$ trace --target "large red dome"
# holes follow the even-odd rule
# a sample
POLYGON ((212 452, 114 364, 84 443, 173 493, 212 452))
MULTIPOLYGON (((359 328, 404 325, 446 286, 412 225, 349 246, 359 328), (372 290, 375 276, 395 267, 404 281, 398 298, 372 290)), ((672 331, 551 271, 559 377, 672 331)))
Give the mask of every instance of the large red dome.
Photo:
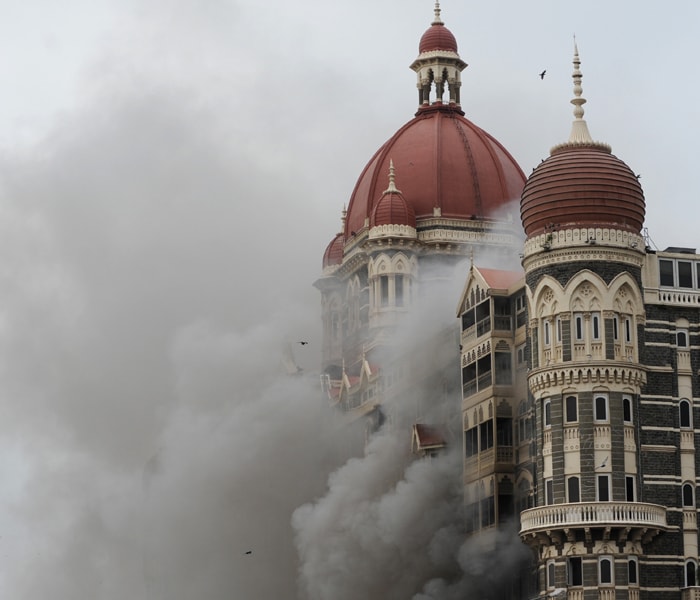
POLYGON ((421 218, 431 218, 438 214, 443 218, 467 219, 496 217, 511 202, 519 199, 525 182, 525 176, 515 160, 497 140, 464 117, 459 109, 449 106, 437 104, 422 109, 377 151, 364 169, 357 182, 348 205, 345 234, 347 238, 367 226, 386 186, 386 179, 392 159, 396 170, 396 177, 404 199, 411 205, 419 226, 421 218))
POLYGON ((642 229, 645 215, 645 202, 641 185, 632 170, 621 160, 610 153, 609 146, 592 143, 588 145, 565 144, 553 150, 551 156, 541 163, 529 177, 522 194, 521 216, 526 235, 531 236, 544 232, 548 227, 596 227, 621 229, 639 234, 642 229))

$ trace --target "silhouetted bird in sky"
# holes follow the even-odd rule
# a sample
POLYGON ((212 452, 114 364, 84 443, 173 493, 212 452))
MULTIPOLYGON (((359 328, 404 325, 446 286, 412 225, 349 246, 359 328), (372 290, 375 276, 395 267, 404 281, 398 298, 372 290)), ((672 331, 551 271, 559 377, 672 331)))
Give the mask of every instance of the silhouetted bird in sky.
POLYGON ((541 79, 544 79, 546 73, 546 69, 542 71, 539 75, 541 79))
POLYGON ((301 345, 306 345, 310 342, 306 341, 299 341, 298 343, 301 345))
POLYGON ((249 550, 245 552, 245 555, 250 555, 252 554, 252 550, 249 550))

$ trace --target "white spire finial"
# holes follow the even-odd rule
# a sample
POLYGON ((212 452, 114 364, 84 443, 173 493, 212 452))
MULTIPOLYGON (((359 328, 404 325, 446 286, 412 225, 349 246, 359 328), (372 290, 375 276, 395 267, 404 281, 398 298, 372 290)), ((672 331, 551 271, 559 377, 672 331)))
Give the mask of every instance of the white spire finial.
POLYGON ((580 70, 580 62, 577 44, 574 35, 574 51, 573 64, 574 68, 572 76, 574 84, 574 98, 570 101, 574 106, 574 118, 570 135, 568 140, 565 144, 560 144, 551 149, 550 153, 561 148, 573 145, 592 145, 606 150, 610 153, 610 146, 604 143, 594 141, 589 132, 586 121, 583 119, 584 113, 583 105, 586 103, 586 99, 582 96, 582 74, 580 70))
POLYGON ((387 189, 383 194, 392 193, 402 193, 396 188, 395 181, 395 170, 393 162, 393 159, 390 159, 389 176, 389 185, 387 189))
POLYGON ((444 22, 442 22, 440 14, 441 14, 440 4, 438 0, 436 0, 435 4, 434 13, 434 18, 433 25, 437 24, 441 24, 444 22))
POLYGON ((574 115, 575 119, 573 123, 571 133, 569 139, 569 143, 592 143, 593 141, 588 130, 586 122, 583 118, 584 114, 583 104, 586 104, 586 99, 582 97, 582 74, 580 70, 580 62, 577 45, 574 36, 574 56, 573 60, 574 70, 572 76, 574 83, 574 98, 570 101, 574 106, 574 115))

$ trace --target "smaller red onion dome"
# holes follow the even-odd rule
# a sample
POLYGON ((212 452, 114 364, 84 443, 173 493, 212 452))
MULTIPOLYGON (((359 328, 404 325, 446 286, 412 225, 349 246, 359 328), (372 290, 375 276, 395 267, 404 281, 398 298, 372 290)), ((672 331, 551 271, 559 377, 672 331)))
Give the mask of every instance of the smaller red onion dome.
POLYGON ((401 192, 396 188, 395 181, 395 172, 393 161, 390 161, 389 187, 384 192, 372 211, 370 225, 371 227, 382 225, 405 225, 416 228, 416 218, 415 211, 411 205, 406 201, 401 192))
POLYGON ((440 12, 439 2, 435 2, 435 16, 430 28, 422 36, 419 43, 419 53, 435 51, 447 51, 457 53, 458 49, 456 39, 449 29, 446 28, 440 17, 440 12))
POLYGON ((323 268, 331 266, 342 264, 343 254, 344 238, 342 233, 338 233, 329 244, 326 249, 323 256, 323 268))
POLYGON ((416 228, 416 222, 415 212, 413 209, 400 194, 388 193, 383 196, 376 205, 372 215, 371 226, 380 225, 407 225, 416 228))

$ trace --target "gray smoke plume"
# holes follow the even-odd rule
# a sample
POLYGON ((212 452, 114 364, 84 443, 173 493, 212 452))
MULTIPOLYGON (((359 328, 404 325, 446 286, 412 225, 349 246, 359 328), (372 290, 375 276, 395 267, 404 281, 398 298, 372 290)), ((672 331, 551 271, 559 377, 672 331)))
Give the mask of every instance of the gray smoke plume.
MULTIPOLYGON (((270 78, 249 50, 249 27, 265 27, 257 19, 241 20, 239 4, 213 3, 206 20, 198 4, 183 2, 163 21, 163 1, 131 14, 103 40, 103 53, 88 65, 74 103, 22 148, 0 139, 0 464, 0 597, 30 600, 120 599, 169 600, 294 597, 301 572, 301 597, 314 592, 329 571, 314 546, 328 531, 341 541, 336 556, 367 570, 367 589, 381 589, 380 571, 410 594, 435 577, 451 583, 459 574, 459 493, 450 474, 460 471, 458 454, 428 462, 406 463, 409 438, 382 434, 370 444, 371 454, 338 467, 340 449, 354 432, 338 425, 323 403, 314 370, 319 361, 319 301, 310 284, 317 277, 321 255, 340 214, 328 217, 328 191, 342 188, 324 149, 338 140, 337 106, 353 105, 352 95, 326 89, 327 113, 321 106, 299 135, 295 123, 308 114, 308 106, 279 104, 280 89, 301 95, 295 58, 275 53, 276 75, 270 78), (337 490, 348 489, 371 510, 356 517, 367 537, 355 545, 346 522, 336 532, 319 522, 321 508, 332 518, 346 499, 337 490), (372 566, 362 554, 375 533, 372 519, 381 526, 372 566), (279 361, 291 357, 303 370, 290 377, 279 361), (224 71, 219 56, 247 56, 224 71)), ((456 296, 452 291, 444 297, 452 315, 456 296)), ((323 71, 309 57, 304 69, 323 71)))
POLYGON ((0 596, 7 598, 73 600, 77 598, 171 600, 291 597, 298 569, 290 522, 293 510, 322 491, 333 460, 324 451, 331 428, 312 369, 318 362, 318 300, 312 287, 329 224, 306 245, 285 253, 284 243, 295 245, 289 224, 316 222, 315 192, 290 158, 289 171, 269 163, 267 152, 239 141, 252 138, 247 123, 234 120, 217 103, 216 90, 205 100, 191 88, 104 61, 78 111, 66 111, 32 146, 5 148, 0 158, 0 458, 3 476, 0 482, 0 596), (304 370, 290 378, 279 364, 290 342, 295 360, 304 370), (290 198, 290 189, 309 202, 270 203, 270 199, 290 198))

